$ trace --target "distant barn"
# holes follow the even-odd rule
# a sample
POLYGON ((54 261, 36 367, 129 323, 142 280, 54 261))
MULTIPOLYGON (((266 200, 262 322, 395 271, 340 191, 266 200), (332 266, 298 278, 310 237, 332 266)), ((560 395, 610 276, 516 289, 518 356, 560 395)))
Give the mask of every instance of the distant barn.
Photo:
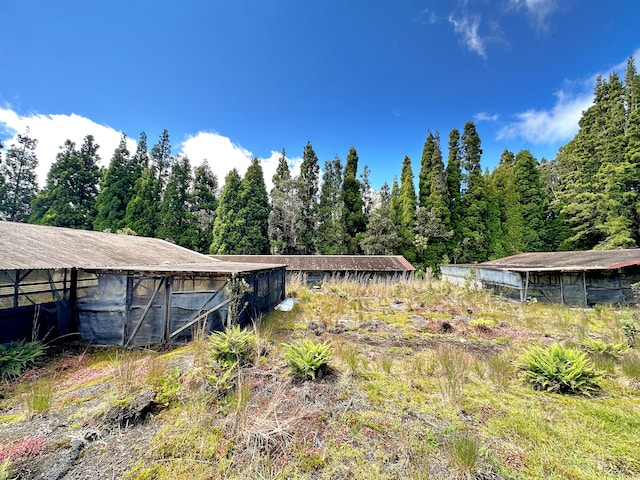
POLYGON ((308 284, 316 284, 334 278, 341 278, 350 277, 368 280, 394 280, 405 279, 416 270, 402 255, 212 255, 213 258, 224 261, 269 264, 273 263, 286 264, 287 277, 302 276, 308 284))
POLYGON ((85 341, 98 344, 113 344, 125 346, 160 344, 189 338, 196 328, 208 331, 225 327, 229 310, 238 314, 231 321, 244 323, 269 311, 285 296, 285 270, 282 264, 246 264, 223 262, 158 239, 0 221, 0 344, 19 339, 43 338, 50 339, 70 333, 79 333, 85 341))
POLYGON ((542 302, 557 303, 578 306, 591 306, 601 304, 637 304, 640 300, 639 292, 636 286, 640 280, 640 249, 628 249, 624 250, 549 252, 524 253, 478 264, 444 265, 440 267, 443 279, 459 285, 465 284, 490 289, 504 296, 521 302, 530 299, 542 302))

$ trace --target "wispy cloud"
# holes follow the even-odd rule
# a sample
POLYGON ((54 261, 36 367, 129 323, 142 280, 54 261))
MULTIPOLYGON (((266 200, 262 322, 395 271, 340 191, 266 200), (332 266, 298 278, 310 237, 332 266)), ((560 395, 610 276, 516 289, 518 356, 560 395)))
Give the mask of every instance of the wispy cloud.
POLYGON ((493 122, 497 121, 499 117, 497 113, 492 115, 488 113, 484 112, 479 112, 474 116, 474 120, 477 122, 487 121, 489 122, 493 122))
POLYGON ((480 16, 464 14, 460 17, 456 18, 451 14, 448 19, 450 24, 452 24, 455 32, 460 36, 463 43, 468 49, 485 59, 487 58, 485 46, 485 42, 478 32, 480 24, 480 16))
POLYGON ((497 140, 508 140, 516 138, 522 138, 536 145, 549 145, 570 140, 578 131, 578 123, 582 114, 592 103, 594 96, 590 93, 584 93, 576 94, 563 90, 555 92, 556 102, 549 110, 539 109, 531 109, 515 115, 516 120, 502 127, 497 134, 497 140))
POLYGON ((414 18, 414 21, 418 22, 421 24, 434 24, 438 22, 438 17, 436 13, 432 10, 425 8, 414 18))
POLYGON ((509 5, 517 10, 524 9, 538 31, 545 30, 548 28, 548 16, 558 8, 557 0, 509 0, 509 5))

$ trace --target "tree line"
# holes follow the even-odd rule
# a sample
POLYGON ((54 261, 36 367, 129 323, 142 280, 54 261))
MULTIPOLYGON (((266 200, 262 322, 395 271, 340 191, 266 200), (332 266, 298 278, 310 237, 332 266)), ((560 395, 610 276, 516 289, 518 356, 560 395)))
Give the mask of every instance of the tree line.
POLYGON ((185 155, 173 155, 168 131, 164 131, 150 150, 143 131, 132 154, 127 148, 124 134, 106 169, 99 168, 98 146, 89 134, 79 146, 67 139, 48 173, 45 186, 39 190, 35 177, 37 140, 21 133, 0 159, 0 219, 4 220, 159 237, 205 254, 402 254, 419 268, 437 268, 438 264, 475 262, 528 251, 542 251, 626 248, 638 247, 640 239, 640 78, 630 57, 624 80, 616 74, 596 80, 593 105, 583 112, 576 136, 550 161, 536 159, 527 149, 516 153, 504 150, 496 167, 490 172, 481 168, 481 140, 472 121, 449 133, 445 163, 439 132, 427 132, 416 179, 410 157, 404 156, 398 176, 375 192, 370 187, 368 166, 358 172, 359 160, 356 148, 349 148, 344 164, 339 156, 325 162, 322 170, 311 142, 305 144, 299 175, 293 175, 283 148, 270 192, 266 189, 261 163, 255 157, 243 177, 235 168, 226 175, 222 189, 206 160, 194 169, 185 155))

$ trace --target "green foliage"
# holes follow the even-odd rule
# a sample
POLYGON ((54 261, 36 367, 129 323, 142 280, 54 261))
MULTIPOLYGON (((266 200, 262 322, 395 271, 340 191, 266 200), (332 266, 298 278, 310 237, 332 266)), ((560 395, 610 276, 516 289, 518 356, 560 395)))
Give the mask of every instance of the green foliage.
POLYGON ((170 371, 163 374, 160 378, 157 385, 155 387, 155 396, 154 400, 156 403, 165 407, 176 401, 178 398, 178 393, 181 388, 180 375, 180 371, 177 366, 170 371))
POLYGON ((323 255, 348 253, 345 244, 345 226, 343 219, 345 212, 345 205, 343 199, 342 165, 340 157, 336 156, 332 161, 325 162, 324 172, 322 178, 322 184, 320 194, 319 208, 318 243, 318 252, 323 255))
POLYGON ((295 252, 295 216, 297 211, 299 211, 298 200, 296 197, 296 182, 292 179, 286 155, 285 149, 283 147, 276 172, 272 178, 273 187, 270 193, 271 208, 269 216, 269 223, 268 232, 272 254, 286 254, 295 252))
POLYGON ((395 254, 399 251, 400 241, 391 205, 391 195, 388 184, 384 183, 381 188, 380 193, 380 202, 372 211, 369 217, 367 228, 365 233, 360 241, 360 247, 366 255, 391 255, 395 254))
POLYGON ((628 315, 624 315, 621 319, 622 327, 622 331, 625 338, 630 348, 635 348, 636 344, 639 334, 638 328, 632 316, 628 315))
POLYGON ((38 141, 29 137, 29 130, 23 135, 17 134, 17 145, 12 145, 8 150, 4 161, 0 161, 0 220, 23 222, 27 221, 31 212, 31 203, 36 195, 38 188, 36 174, 36 169, 38 165, 38 160, 35 153, 38 141))
POLYGON ((637 381, 640 381, 640 352, 633 350, 627 353, 623 358, 621 362, 621 366, 623 371, 626 376, 637 381))
POLYGON ((613 344, 607 343, 601 339, 595 339, 587 336, 580 340, 580 349, 589 354, 606 356, 614 358, 619 358, 628 350, 628 346, 622 343, 613 344))
POLYGON ((0 480, 8 480, 10 477, 10 469, 11 463, 10 459, 5 459, 4 461, 0 463, 0 480))
POLYGON ((480 468, 482 457, 482 449, 479 440, 471 433, 465 431, 454 433, 448 442, 447 446, 450 462, 453 468, 466 478, 474 478, 480 468))
POLYGON ((54 382, 50 379, 46 379, 33 384, 29 390, 26 393, 24 398, 26 410, 30 416, 40 415, 48 411, 52 403, 53 397, 53 388, 54 382))
POLYGON ((414 244, 417 201, 414 183, 414 176, 412 170, 411 161, 409 157, 405 156, 403 161, 400 182, 399 192, 395 206, 397 218, 396 220, 399 227, 399 234, 401 242, 400 252, 411 262, 416 261, 416 249, 414 244))
POLYGON ((0 379, 5 380, 19 376, 26 368, 34 363, 37 358, 43 355, 47 347, 39 342, 26 342, 21 340, 5 344, 0 344, 0 379))
POLYGON ((358 156, 355 148, 351 147, 347 155, 342 188, 342 220, 344 227, 344 243, 347 245, 347 254, 356 254, 360 252, 360 247, 358 241, 366 227, 366 220, 364 212, 364 203, 361 192, 362 186, 360 182, 357 178, 358 156))
POLYGON ((546 347, 534 346, 528 349, 517 362, 517 367, 521 370, 523 378, 533 385, 535 389, 556 393, 589 395, 599 389, 599 382, 601 378, 601 373, 597 371, 585 353, 574 350, 556 343, 546 347))
POLYGON ((214 360, 224 367, 231 367, 238 364, 242 365, 250 362, 255 351, 256 341, 255 334, 243 329, 238 324, 219 332, 214 332, 210 335, 209 342, 209 350, 214 360))
POLYGON ((304 338, 301 342, 295 343, 287 343, 283 344, 284 352, 284 357, 289 367, 292 374, 297 377, 305 379, 308 378, 315 379, 318 373, 328 367, 331 359, 332 352, 332 348, 329 341, 318 343, 304 338))
POLYGON ((241 240, 235 247, 236 253, 245 254, 266 254, 270 253, 268 234, 268 224, 270 208, 263 171, 258 159, 254 158, 248 168, 242 181, 240 199, 241 207, 235 220, 242 228, 241 240))
POLYGON ((218 178, 212 171, 206 160, 195 169, 192 212, 195 216, 198 232, 198 236, 195 247, 196 251, 203 253, 208 253, 213 238, 212 236, 213 222, 215 218, 218 205, 218 178))
POLYGON ((300 175, 296 180, 299 204, 299 212, 295 219, 296 253, 303 254, 315 254, 317 250, 318 234, 317 236, 318 216, 318 209, 319 179, 320 170, 317 156, 310 142, 308 142, 303 151, 303 160, 300 169, 300 175))
POLYGON ((234 168, 226 175, 215 220, 213 225, 212 238, 212 242, 210 248, 210 253, 215 254, 228 254, 241 253, 234 248, 241 242, 242 227, 237 221, 237 215, 241 208, 241 203, 240 194, 242 181, 238 171, 234 168))

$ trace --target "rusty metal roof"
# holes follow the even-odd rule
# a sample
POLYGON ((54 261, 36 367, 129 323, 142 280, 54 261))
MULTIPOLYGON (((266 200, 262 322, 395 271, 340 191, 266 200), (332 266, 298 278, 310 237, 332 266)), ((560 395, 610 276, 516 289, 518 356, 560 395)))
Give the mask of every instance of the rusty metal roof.
POLYGON ((71 268, 91 270, 108 270, 154 272, 180 272, 235 273, 273 268, 279 265, 252 264, 228 264, 160 239, 55 227, 0 221, 0 270, 17 270, 71 268))
POLYGON ((634 265, 640 265, 640 249, 627 249, 623 250, 602 250, 524 253, 481 263, 477 266, 516 271, 575 271, 598 270, 611 270, 634 265))
POLYGON ((212 255, 213 258, 224 261, 239 262, 277 264, 287 264, 287 271, 304 271, 308 272, 315 271, 374 272, 405 272, 416 270, 403 256, 363 255, 212 255))

